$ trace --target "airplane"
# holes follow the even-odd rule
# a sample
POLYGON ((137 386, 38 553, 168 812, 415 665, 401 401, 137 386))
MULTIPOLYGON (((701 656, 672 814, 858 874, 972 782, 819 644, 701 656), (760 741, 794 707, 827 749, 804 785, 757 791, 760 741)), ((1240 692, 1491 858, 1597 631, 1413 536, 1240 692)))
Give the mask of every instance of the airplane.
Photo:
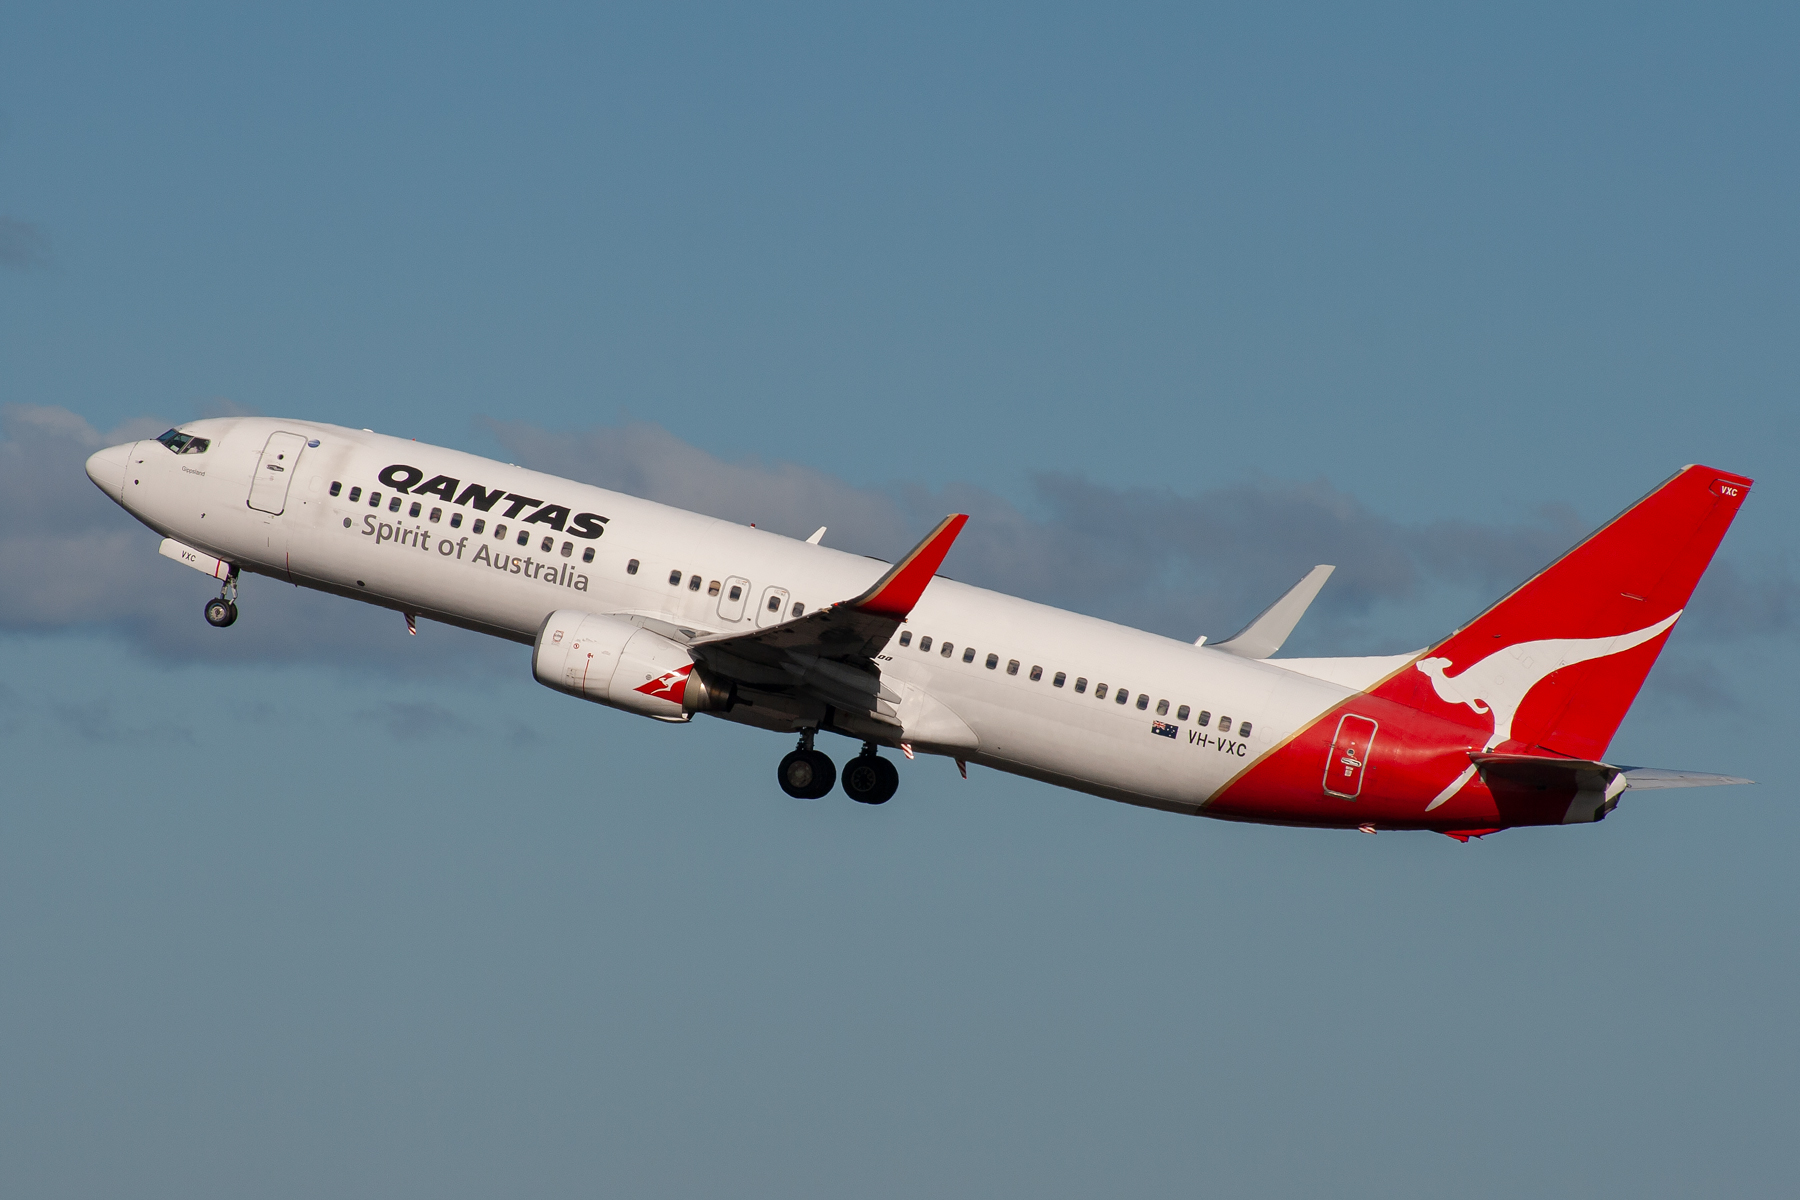
POLYGON ((896 794, 900 772, 886 748, 980 765, 1129 804, 1232 821, 1359 830, 1434 830, 1465 842, 1511 827, 1599 822, 1628 790, 1751 782, 1727 776, 1636 767, 1608 761, 1607 747, 1753 483, 1748 477, 1688 465, 1462 628, 1424 650, 1382 657, 1274 658, 1333 568, 1322 564, 1231 639, 1192 644, 958 582, 936 573, 968 517, 952 513, 892 565, 823 545, 824 527, 803 541, 417 441, 296 419, 222 418, 184 423, 158 438, 102 448, 85 463, 92 482, 161 538, 160 553, 221 581, 204 618, 221 629, 236 621, 239 580, 245 572, 399 611, 413 633, 420 617, 531 646, 534 678, 554 690, 654 720, 685 723, 702 713, 798 738, 776 769, 788 796, 819 800, 839 784, 851 800, 878 806, 896 794), (816 741, 822 732, 861 743, 840 771, 816 741))

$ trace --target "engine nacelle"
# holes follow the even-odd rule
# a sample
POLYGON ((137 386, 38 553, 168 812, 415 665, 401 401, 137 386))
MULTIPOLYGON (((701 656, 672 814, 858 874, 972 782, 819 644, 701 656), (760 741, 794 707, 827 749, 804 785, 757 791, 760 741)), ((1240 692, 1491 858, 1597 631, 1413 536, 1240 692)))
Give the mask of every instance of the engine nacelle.
POLYGON ((674 641, 621 618, 572 610, 557 610, 544 621, 534 647, 533 668, 536 679, 547 686, 589 700, 663 720, 684 721, 697 711, 722 711, 731 705, 731 688, 706 677, 686 648, 674 641))

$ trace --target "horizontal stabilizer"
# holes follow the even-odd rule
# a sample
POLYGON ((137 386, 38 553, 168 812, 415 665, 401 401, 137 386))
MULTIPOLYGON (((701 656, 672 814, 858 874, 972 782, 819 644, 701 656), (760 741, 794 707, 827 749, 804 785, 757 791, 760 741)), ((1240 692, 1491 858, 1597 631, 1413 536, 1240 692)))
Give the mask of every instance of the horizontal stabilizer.
POLYGON ((1649 789, 1682 788, 1727 785, 1754 784, 1754 780, 1717 774, 1633 767, 1622 767, 1629 789, 1649 789))
POLYGON ((1213 644, 1212 648, 1250 659, 1267 659, 1276 652, 1292 632, 1335 568, 1329 564, 1315 567, 1291 589, 1232 638, 1213 644))
POLYGON ((1597 761, 1536 755, 1487 753, 1474 753, 1469 756, 1485 780, 1492 784, 1497 778, 1518 781, 1542 780, 1556 775, 1595 772, 1609 780, 1622 779, 1626 788, 1641 790, 1748 784, 1753 784, 1754 780, 1718 774, 1615 765, 1597 761))

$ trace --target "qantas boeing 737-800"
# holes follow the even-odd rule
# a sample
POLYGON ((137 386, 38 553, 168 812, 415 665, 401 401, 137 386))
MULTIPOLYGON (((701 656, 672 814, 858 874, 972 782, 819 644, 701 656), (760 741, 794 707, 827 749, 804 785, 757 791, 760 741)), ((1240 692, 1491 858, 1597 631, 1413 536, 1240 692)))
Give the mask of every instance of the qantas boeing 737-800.
POLYGON ((1605 761, 1608 745, 1752 484, 1746 477, 1689 465, 1460 630, 1425 650, 1387 657, 1272 659, 1332 569, 1320 566, 1231 640, 1192 645, 935 576, 967 517, 952 514, 893 565, 801 541, 419 442, 307 421, 237 418, 190 422, 155 439, 100 450, 86 464, 94 484, 163 538, 162 553, 222 581, 205 614, 215 627, 232 624, 243 570, 426 618, 531 645, 534 676, 553 689, 656 720, 685 723, 701 712, 799 738, 776 772, 789 796, 822 798, 840 777, 814 736, 829 731, 863 743, 840 774, 851 799, 877 805, 895 794, 899 771, 881 747, 938 754, 1137 805, 1233 820, 1353 829, 1430 829, 1462 840, 1514 826, 1600 821, 1625 790, 1742 782, 1731 777, 1629 767, 1605 761))

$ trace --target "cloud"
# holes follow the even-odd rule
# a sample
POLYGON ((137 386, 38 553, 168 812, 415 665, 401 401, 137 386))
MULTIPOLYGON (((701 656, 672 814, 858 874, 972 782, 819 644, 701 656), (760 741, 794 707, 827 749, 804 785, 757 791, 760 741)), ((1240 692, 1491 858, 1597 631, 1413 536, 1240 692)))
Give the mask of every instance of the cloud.
POLYGON ((537 732, 519 720, 503 720, 497 724, 490 718, 478 726, 456 711, 441 704, 418 701, 393 701, 362 711, 360 719, 378 725, 395 740, 414 742, 443 737, 481 737, 491 740, 499 736, 512 746, 530 745, 540 740, 537 732))
MULTIPOLYGON (((828 545, 887 559, 903 551, 947 511, 967 511, 974 517, 944 566, 951 577, 1181 638, 1228 636, 1317 562, 1340 568, 1288 647, 1294 653, 1391 653, 1427 643, 1556 557, 1587 531, 1568 509, 1546 508, 1514 523, 1391 520, 1324 481, 1257 479, 1185 493, 1164 489, 1111 487, 1065 473, 1034 475, 1020 504, 973 485, 855 484, 797 464, 722 460, 654 425, 636 424, 567 433, 510 421, 485 425, 514 462, 800 538, 826 524, 828 545)), ((157 539, 91 486, 81 466, 95 447, 160 433, 166 422, 144 418, 103 433, 66 409, 12 406, 0 411, 0 631, 112 630, 145 654, 170 660, 285 661, 416 676, 524 670, 522 647, 427 623, 410 639, 398 615, 258 578, 244 580, 239 624, 222 632, 206 626, 198 611, 218 585, 156 554, 157 539)), ((1684 626, 1683 642, 1787 635, 1800 625, 1800 587, 1789 564, 1719 562, 1701 585, 1684 626)), ((421 711, 392 716, 397 737, 451 728, 441 715, 421 711)), ((1670 692, 1699 696, 1707 681, 1669 679, 1670 692)))
POLYGON ((49 237, 41 227, 33 223, 0 214, 0 266, 17 270, 24 270, 47 265, 51 260, 49 237))
POLYGON ((98 744, 167 744, 176 742, 192 745, 195 740, 192 730, 178 724, 160 720, 126 722, 121 720, 113 703, 104 697, 78 702, 53 703, 48 706, 48 715, 56 723, 83 740, 98 744))
POLYGON ((950 577, 1186 639, 1229 636, 1317 563, 1339 567, 1307 622, 1337 645, 1387 638, 1366 650, 1401 650, 1449 628, 1440 624, 1396 633, 1392 623, 1367 620, 1379 608, 1418 604, 1427 594, 1449 588, 1490 600, 1566 551, 1585 531, 1571 510, 1547 507, 1522 524, 1494 525, 1446 521, 1407 525, 1384 518, 1330 483, 1261 479, 1184 494, 1167 489, 1120 489, 1067 474, 1032 475, 1030 512, 985 489, 963 484, 933 490, 910 485, 860 486, 793 464, 723 461, 653 425, 635 424, 568 433, 547 431, 525 423, 489 421, 485 428, 520 464, 801 538, 825 523, 832 546, 886 558, 901 553, 948 511, 968 511, 973 518, 943 568, 950 577))

